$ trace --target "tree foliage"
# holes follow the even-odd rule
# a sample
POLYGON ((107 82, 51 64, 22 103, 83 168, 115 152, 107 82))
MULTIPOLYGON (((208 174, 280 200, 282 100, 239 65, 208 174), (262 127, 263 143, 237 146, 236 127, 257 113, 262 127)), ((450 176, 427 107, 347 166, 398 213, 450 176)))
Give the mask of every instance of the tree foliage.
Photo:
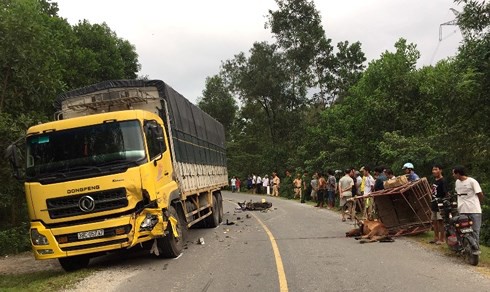
MULTIPOLYGON (((12 142, 23 136, 27 128, 36 123, 50 120, 54 115, 53 101, 56 96, 64 91, 73 89, 108 79, 136 78, 139 65, 135 48, 126 40, 120 38, 105 24, 92 24, 84 20, 73 27, 64 19, 58 16, 58 8, 56 3, 44 0, 1 0, 0 5, 0 135, 0 148, 5 149, 12 142)), ((0 183, 3 187, 0 191, 0 228, 16 225, 21 221, 26 219, 25 201, 22 194, 22 186, 11 178, 10 171, 5 160, 0 160, 0 183)))
POLYGON ((238 107, 236 102, 225 85, 223 80, 220 76, 216 75, 206 79, 205 88, 203 91, 203 97, 199 99, 198 106, 203 110, 208 113, 222 123, 225 129, 227 139, 228 141, 231 136, 232 127, 235 120, 238 107))

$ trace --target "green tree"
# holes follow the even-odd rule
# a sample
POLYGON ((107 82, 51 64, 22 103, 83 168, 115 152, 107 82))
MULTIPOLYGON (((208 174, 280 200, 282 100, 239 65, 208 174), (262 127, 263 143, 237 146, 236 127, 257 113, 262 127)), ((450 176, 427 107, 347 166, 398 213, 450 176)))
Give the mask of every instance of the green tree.
POLYGON ((50 31, 49 26, 52 16, 45 14, 41 9, 40 2, 32 0, 4 0, 0 9, 0 43, 4 44, 0 48, 0 112, 16 113, 30 111, 43 111, 46 115, 52 111, 51 101, 63 88, 62 80, 63 66, 57 60, 57 54, 63 50, 59 39, 50 31))
POLYGON ((66 83, 68 88, 72 89, 85 86, 105 80, 118 79, 135 79, 140 68, 135 47, 127 41, 117 37, 116 33, 110 29, 106 23, 98 24, 91 24, 87 20, 83 20, 73 27, 73 35, 67 45, 69 52, 64 60, 67 72, 63 78, 66 83))
POLYGON ((332 50, 329 39, 326 39, 324 30, 321 23, 321 17, 313 1, 299 0, 275 0, 279 9, 275 11, 269 10, 269 14, 268 21, 266 25, 270 27, 278 46, 285 54, 285 64, 287 67, 287 76, 290 80, 289 89, 293 98, 305 103, 308 86, 309 87, 316 85, 314 70, 318 71, 318 65, 315 69, 315 61, 320 54, 322 59, 316 62, 324 66, 332 65, 329 61, 332 50))
POLYGON ((225 129, 227 140, 231 137, 232 126, 235 121, 238 108, 235 100, 225 85, 221 77, 217 75, 206 78, 205 88, 203 91, 203 97, 198 100, 198 106, 217 120, 222 123, 225 129))
POLYGON ((364 63, 366 60, 364 53, 362 51, 360 42, 356 42, 350 45, 348 41, 344 41, 337 44, 338 51, 335 55, 336 64, 335 71, 335 79, 332 91, 333 99, 342 99, 348 94, 348 90, 358 82, 362 75, 362 73, 365 68, 364 63))
MULTIPOLYGON (((137 57, 134 47, 127 41, 119 38, 105 25, 92 25, 84 21, 74 28, 64 19, 58 16, 58 8, 56 3, 44 0, 1 0, 0 5, 0 76, 0 138, 0 149, 6 149, 8 144, 22 137, 29 126, 50 120, 54 115, 53 101, 57 95, 66 90, 111 78, 134 78, 139 68, 137 57)), ((20 225, 26 218, 25 200, 22 194, 22 185, 12 179, 6 159, 0 161, 0 183, 3 187, 0 191, 0 229, 20 225)))

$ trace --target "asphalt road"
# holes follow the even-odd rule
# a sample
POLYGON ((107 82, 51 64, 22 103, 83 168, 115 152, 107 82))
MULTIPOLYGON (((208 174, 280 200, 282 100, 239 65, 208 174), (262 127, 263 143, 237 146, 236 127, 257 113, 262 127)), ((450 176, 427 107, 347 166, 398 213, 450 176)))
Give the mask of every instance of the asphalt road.
POLYGON ((187 247, 181 257, 174 259, 156 259, 139 251, 135 251, 96 259, 92 264, 99 272, 78 284, 79 291, 226 291, 282 291, 313 291, 490 291, 490 277, 481 274, 477 268, 464 264, 460 258, 441 255, 425 248, 413 241, 401 238, 392 243, 359 244, 355 239, 345 237, 345 232, 353 227, 351 223, 341 222, 338 213, 287 200, 265 197, 273 203, 273 208, 267 212, 235 212, 236 203, 251 199, 258 201, 263 197, 250 195, 224 192, 225 221, 236 223, 232 225, 222 225, 213 229, 197 229, 189 231, 187 247), (201 236, 205 240, 203 245, 196 243, 201 236))

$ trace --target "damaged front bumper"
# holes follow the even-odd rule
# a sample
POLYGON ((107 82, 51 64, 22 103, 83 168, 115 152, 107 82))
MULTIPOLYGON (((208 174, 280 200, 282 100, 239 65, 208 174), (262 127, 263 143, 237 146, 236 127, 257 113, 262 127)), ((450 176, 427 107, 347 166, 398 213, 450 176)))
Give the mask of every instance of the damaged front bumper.
POLYGON ((175 237, 180 236, 177 232, 177 219, 171 216, 167 216, 168 212, 162 210, 157 208, 152 209, 148 208, 143 210, 139 213, 105 220, 97 222, 68 226, 53 228, 49 228, 39 221, 35 221, 31 222, 31 241, 34 254, 36 259, 49 259, 95 253, 101 253, 119 249, 130 248, 138 244, 160 237, 164 237, 169 223, 175 237))

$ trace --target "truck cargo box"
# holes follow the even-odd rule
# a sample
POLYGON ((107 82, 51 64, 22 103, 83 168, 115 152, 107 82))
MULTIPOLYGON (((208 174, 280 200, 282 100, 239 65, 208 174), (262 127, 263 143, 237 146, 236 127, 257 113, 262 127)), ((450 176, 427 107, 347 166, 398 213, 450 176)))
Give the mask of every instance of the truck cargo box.
POLYGON ((167 84, 159 80, 111 80, 68 92, 58 96, 55 104, 58 110, 57 119, 64 119, 106 112, 135 109, 146 110, 157 114, 162 118, 169 137, 175 178, 178 182, 183 196, 213 188, 217 188, 227 185, 227 177, 224 129, 223 125, 193 104, 167 84))

